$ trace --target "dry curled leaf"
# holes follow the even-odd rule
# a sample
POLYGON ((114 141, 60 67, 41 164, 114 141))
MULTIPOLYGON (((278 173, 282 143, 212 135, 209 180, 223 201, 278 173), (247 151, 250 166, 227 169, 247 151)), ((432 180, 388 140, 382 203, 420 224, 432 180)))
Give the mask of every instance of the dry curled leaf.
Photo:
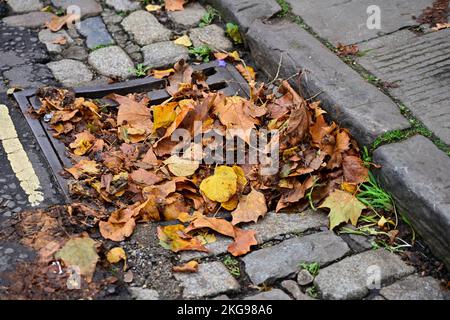
POLYGON ((108 252, 106 256, 109 263, 114 264, 115 264, 123 260, 124 262, 124 271, 126 268, 127 257, 123 248, 121 247, 115 247, 108 251, 108 252))
POLYGON ((184 8, 185 0, 166 0, 164 1, 165 9, 168 11, 179 11, 184 10, 184 8))
POLYGON ((252 221, 256 223, 259 217, 264 216, 267 212, 267 207, 265 198, 263 193, 252 189, 248 195, 242 196, 237 207, 235 211, 232 212, 232 224, 235 225, 242 222, 248 222, 252 221))

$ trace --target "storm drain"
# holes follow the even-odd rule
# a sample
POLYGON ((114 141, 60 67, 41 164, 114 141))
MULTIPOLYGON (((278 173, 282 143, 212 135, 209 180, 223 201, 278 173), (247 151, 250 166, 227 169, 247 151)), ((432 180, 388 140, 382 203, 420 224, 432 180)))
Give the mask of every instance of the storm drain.
MULTIPOLYGON (((52 171, 53 175, 65 197, 66 202, 70 202, 70 197, 67 180, 61 174, 65 167, 70 167, 73 165, 68 156, 66 148, 63 142, 53 137, 49 125, 44 119, 33 116, 29 113, 29 108, 39 109, 41 105, 40 101, 36 96, 36 89, 30 89, 14 93, 14 96, 38 143, 52 171)), ((73 90, 78 97, 83 97, 93 99, 101 99, 111 93, 123 95, 131 93, 141 93, 145 92, 149 96, 151 105, 157 105, 170 98, 170 96, 165 89, 167 83, 166 79, 149 78, 140 79, 100 86, 91 86, 75 88, 73 90)), ((192 66, 195 71, 202 71, 207 78, 206 82, 212 90, 223 92, 227 96, 239 95, 245 97, 249 97, 249 90, 247 82, 236 69, 233 65, 219 66, 216 61, 210 63, 197 65, 192 66)))

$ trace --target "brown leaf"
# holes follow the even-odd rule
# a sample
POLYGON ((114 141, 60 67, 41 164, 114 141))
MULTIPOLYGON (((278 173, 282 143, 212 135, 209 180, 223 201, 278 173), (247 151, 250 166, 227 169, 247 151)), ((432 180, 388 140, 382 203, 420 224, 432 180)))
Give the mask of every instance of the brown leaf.
POLYGON ((165 0, 164 4, 167 11, 179 11, 184 10, 184 6, 185 0, 165 0))
POLYGON ((242 196, 237 207, 235 211, 232 212, 232 224, 235 225, 242 222, 248 222, 252 221, 256 223, 259 217, 264 216, 267 212, 267 207, 265 198, 263 193, 259 192, 252 188, 251 192, 248 195, 242 196))
POLYGON ((368 178, 368 174, 369 170, 364 165, 362 161, 359 157, 355 156, 344 156, 342 166, 343 167, 344 177, 345 182, 351 183, 358 184, 365 182, 368 178))
POLYGON ((154 172, 148 171, 144 169, 139 169, 134 171, 129 175, 129 179, 135 183, 142 185, 149 186, 153 185, 163 180, 162 179, 162 178, 155 174, 154 172))
POLYGON ((52 32, 56 32, 60 30, 63 26, 67 24, 68 25, 79 19, 81 17, 77 14, 68 14, 60 17, 58 16, 53 16, 50 22, 46 22, 46 27, 52 31, 52 32))
POLYGON ((256 232, 253 230, 245 230, 235 227, 235 232, 236 236, 234 242, 227 247, 228 251, 234 256, 240 256, 245 254, 251 251, 251 245, 257 245, 258 243, 255 237, 256 232))
POLYGON ((160 242, 162 246, 176 252, 190 250, 200 251, 205 252, 209 251, 201 244, 199 240, 188 235, 183 225, 177 224, 178 225, 158 226, 157 231, 160 242))
POLYGON ((134 101, 128 97, 123 96, 116 94, 111 94, 107 96, 107 97, 119 103, 119 107, 117 117, 117 125, 121 125, 126 124, 132 126, 136 128, 142 128, 147 131, 151 131, 153 127, 150 114, 150 109, 146 107, 143 103, 134 101))
POLYGON ((203 228, 209 228, 217 232, 230 237, 235 238, 235 229, 231 223, 223 219, 218 218, 200 217, 192 222, 186 229, 185 232, 189 232, 195 230, 203 228))
POLYGON ((114 223, 103 221, 99 222, 99 227, 101 235, 106 239, 109 239, 117 242, 125 240, 125 238, 129 237, 133 233, 135 226, 135 221, 132 217, 131 219, 124 223, 114 223))

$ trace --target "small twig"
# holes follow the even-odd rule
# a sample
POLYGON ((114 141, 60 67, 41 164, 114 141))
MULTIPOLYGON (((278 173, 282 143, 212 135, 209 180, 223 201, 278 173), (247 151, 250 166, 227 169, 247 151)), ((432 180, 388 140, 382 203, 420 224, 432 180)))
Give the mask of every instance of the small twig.
POLYGON ((279 77, 279 75, 282 63, 283 58, 283 54, 281 52, 280 57, 280 58, 277 71, 275 76, 272 81, 271 81, 267 84, 270 85, 274 83, 279 77))

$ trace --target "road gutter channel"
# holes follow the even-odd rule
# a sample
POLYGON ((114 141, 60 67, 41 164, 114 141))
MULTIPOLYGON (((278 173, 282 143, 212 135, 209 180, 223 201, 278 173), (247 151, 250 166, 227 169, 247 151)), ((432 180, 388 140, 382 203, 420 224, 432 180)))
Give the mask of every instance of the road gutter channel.
MULTIPOLYGON (((385 90, 381 90, 380 94, 389 99, 396 107, 408 124, 400 128, 389 130, 371 137, 364 136, 365 132, 350 128, 360 145, 368 145, 382 168, 374 171, 384 188, 391 193, 412 224, 428 243, 434 254, 442 259, 448 268, 450 268, 450 248, 444 244, 450 242, 450 237, 445 230, 450 226, 450 206, 445 202, 449 195, 450 182, 445 180, 447 173, 445 168, 450 167, 449 150, 424 126, 422 122, 413 117, 411 111, 402 105, 385 90), (435 188, 422 188, 424 176, 420 169, 429 163, 433 166, 433 156, 438 157, 445 167, 441 168, 433 168, 433 176, 437 179, 435 188), (416 142, 424 149, 431 153, 428 157, 429 162, 421 163, 414 155, 411 145, 412 141, 416 142), (392 142, 403 152, 410 152, 404 160, 401 156, 386 157, 387 150, 392 150, 392 142), (394 140, 384 139, 396 131, 402 133, 409 133, 394 140), (397 168, 397 162, 389 163, 395 160, 401 162, 402 168, 397 168), (430 228, 428 222, 429 222, 439 228, 430 228), (429 140, 417 134, 425 134, 429 140), (411 167, 413 172, 407 171, 411 167)), ((258 54, 265 55, 264 59, 279 68, 280 60, 279 55, 266 53, 252 46, 250 38, 255 37, 251 32, 251 26, 269 20, 277 15, 265 16, 252 13, 247 18, 238 7, 229 6, 227 0, 205 0, 210 4, 217 7, 225 17, 230 18, 245 31, 243 35, 257 66, 266 71, 268 66, 258 60, 258 54)), ((343 123, 337 114, 336 107, 343 104, 333 100, 331 88, 325 83, 314 83, 316 91, 322 96, 326 96, 329 104, 328 111, 333 110, 328 115, 339 124, 348 126, 348 120, 343 123)), ((310 27, 306 25, 300 17, 293 15, 291 11, 280 7, 279 13, 283 11, 284 20, 293 20, 300 30, 305 30, 318 42, 324 45, 334 54, 336 48, 325 40, 318 37, 310 27)), ((355 71, 366 82, 373 85, 364 79, 359 64, 354 67, 340 59, 351 70, 355 71)), ((312 93, 305 83, 293 83, 296 88, 312 93)), ((281 70, 280 77, 290 76, 281 70)), ((314 50, 310 50, 309 55, 314 56, 314 50)), ((278 4, 285 4, 285 1, 277 1, 278 4)))

